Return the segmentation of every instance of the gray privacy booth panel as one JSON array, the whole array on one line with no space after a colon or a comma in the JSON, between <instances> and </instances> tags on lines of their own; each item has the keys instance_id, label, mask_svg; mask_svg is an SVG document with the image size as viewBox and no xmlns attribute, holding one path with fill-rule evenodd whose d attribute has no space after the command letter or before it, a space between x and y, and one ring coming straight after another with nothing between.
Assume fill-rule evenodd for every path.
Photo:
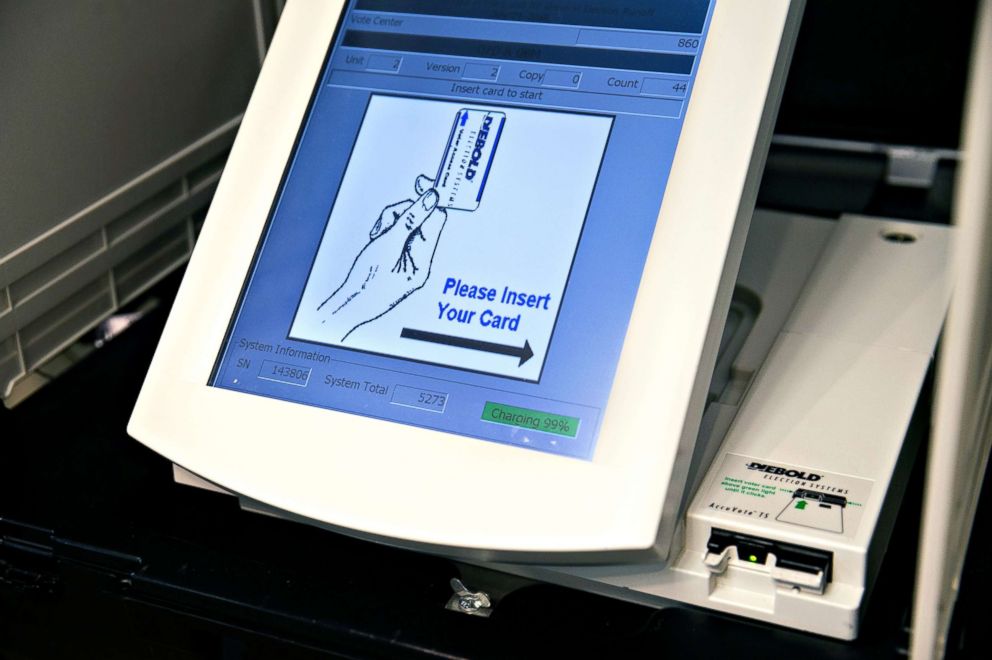
<instances>
[{"instance_id":1,"label":"gray privacy booth panel","mask_svg":"<svg viewBox=\"0 0 992 660\"><path fill-rule=\"evenodd\" d=\"M282 4L276 1L217 0L207 3L190 0L73 3L43 0L0 5L0 91L0 337L0 398L7 400L16 384L66 348L81 335L189 258L202 212L210 202Z\"/></svg>"}]
</instances>

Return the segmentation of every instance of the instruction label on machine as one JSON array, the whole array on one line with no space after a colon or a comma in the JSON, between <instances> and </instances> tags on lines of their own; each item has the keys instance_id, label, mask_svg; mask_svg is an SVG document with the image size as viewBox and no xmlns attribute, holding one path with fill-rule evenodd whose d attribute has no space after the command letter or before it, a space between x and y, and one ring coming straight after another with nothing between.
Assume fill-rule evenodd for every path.
<instances>
[{"instance_id":1,"label":"instruction label on machine","mask_svg":"<svg viewBox=\"0 0 992 660\"><path fill-rule=\"evenodd\" d=\"M854 538L873 485L870 480L792 465L768 461L729 452L724 458L717 480L711 487L703 506L709 511L766 522L818 530L837 534L847 538Z\"/></svg>"}]
</instances>

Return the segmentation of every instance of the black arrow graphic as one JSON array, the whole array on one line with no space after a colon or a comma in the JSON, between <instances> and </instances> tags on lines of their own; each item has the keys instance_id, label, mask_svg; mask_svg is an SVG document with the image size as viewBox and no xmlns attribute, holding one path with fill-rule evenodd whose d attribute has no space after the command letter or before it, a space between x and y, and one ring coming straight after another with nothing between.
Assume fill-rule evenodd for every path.
<instances>
[{"instance_id":1,"label":"black arrow graphic","mask_svg":"<svg viewBox=\"0 0 992 660\"><path fill-rule=\"evenodd\" d=\"M525 364L534 354L528 340L522 347L499 344L461 337L405 328L401 332L402 338L468 349L519 358L519 366Z\"/></svg>"}]
</instances>

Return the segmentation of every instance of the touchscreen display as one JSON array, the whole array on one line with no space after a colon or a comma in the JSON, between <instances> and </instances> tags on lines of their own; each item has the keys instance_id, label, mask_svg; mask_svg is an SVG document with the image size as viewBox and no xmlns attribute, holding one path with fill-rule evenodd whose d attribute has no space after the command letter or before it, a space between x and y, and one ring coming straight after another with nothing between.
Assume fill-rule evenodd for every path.
<instances>
[{"instance_id":1,"label":"touchscreen display","mask_svg":"<svg viewBox=\"0 0 992 660\"><path fill-rule=\"evenodd\" d=\"M675 151L712 9L710 0L624 1L350 0L343 15L212 377L213 386L448 432L453 443L475 438L585 459L592 456Z\"/></svg>"}]
</instances>

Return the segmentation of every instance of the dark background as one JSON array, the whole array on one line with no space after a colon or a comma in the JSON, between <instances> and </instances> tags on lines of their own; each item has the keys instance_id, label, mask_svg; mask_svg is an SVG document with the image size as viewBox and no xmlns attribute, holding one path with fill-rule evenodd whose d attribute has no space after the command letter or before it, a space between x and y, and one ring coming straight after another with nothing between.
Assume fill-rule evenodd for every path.
<instances>
[{"instance_id":1,"label":"dark background","mask_svg":"<svg viewBox=\"0 0 992 660\"><path fill-rule=\"evenodd\" d=\"M971 0L936 2L931 0L808 0L776 132L838 139L933 147L956 148L959 144L964 91L977 1Z\"/></svg>"}]
</instances>

